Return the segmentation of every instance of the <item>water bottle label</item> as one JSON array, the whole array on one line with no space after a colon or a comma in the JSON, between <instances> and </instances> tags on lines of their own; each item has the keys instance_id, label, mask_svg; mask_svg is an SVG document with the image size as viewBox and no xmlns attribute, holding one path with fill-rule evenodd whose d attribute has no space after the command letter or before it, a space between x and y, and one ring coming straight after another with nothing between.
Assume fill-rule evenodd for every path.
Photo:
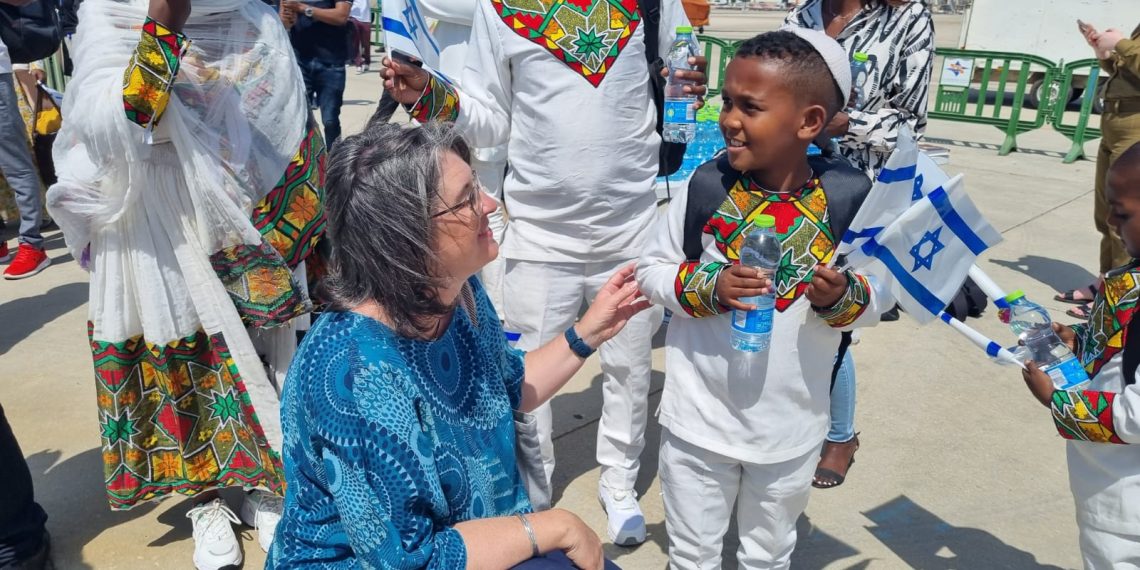
<instances>
[{"instance_id":1,"label":"water bottle label","mask_svg":"<svg viewBox=\"0 0 1140 570\"><path fill-rule=\"evenodd\" d=\"M692 101L682 100L667 100L665 103L665 122L672 123L696 123L696 112L692 105Z\"/></svg>"},{"instance_id":2,"label":"water bottle label","mask_svg":"<svg viewBox=\"0 0 1140 570\"><path fill-rule=\"evenodd\" d=\"M1047 373L1053 381L1056 388L1060 390L1067 390L1072 388L1089 380L1087 373L1081 365L1079 360L1075 358L1068 358L1050 367L1042 370Z\"/></svg>"},{"instance_id":3,"label":"water bottle label","mask_svg":"<svg viewBox=\"0 0 1140 570\"><path fill-rule=\"evenodd\" d=\"M732 327L739 332L750 334L761 334L770 333L772 329L773 317L773 310L765 310L739 311L734 310L733 314Z\"/></svg>"}]
</instances>

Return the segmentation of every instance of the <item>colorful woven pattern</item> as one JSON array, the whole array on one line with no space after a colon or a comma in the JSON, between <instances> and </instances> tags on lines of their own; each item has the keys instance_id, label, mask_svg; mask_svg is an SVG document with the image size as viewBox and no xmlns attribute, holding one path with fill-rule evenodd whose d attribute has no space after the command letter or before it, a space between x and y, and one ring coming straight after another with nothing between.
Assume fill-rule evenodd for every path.
<instances>
[{"instance_id":1,"label":"colorful woven pattern","mask_svg":"<svg viewBox=\"0 0 1140 570\"><path fill-rule=\"evenodd\" d=\"M263 240L259 246L241 245L230 247L211 255L210 260L214 270L230 295L245 325L249 327L263 327L280 325L311 310L311 304L293 278L293 274L276 249Z\"/></svg>"},{"instance_id":2,"label":"colorful woven pattern","mask_svg":"<svg viewBox=\"0 0 1140 570\"><path fill-rule=\"evenodd\" d=\"M421 123L425 123L433 120L444 121L453 121L457 119L459 114L459 100L458 93L454 87L444 80L434 75L429 75L429 80L424 92L410 112L411 117Z\"/></svg>"},{"instance_id":3,"label":"colorful woven pattern","mask_svg":"<svg viewBox=\"0 0 1140 570\"><path fill-rule=\"evenodd\" d=\"M106 488L112 509L127 509L141 502L173 493L192 495L211 488L238 485L263 487L279 493L284 489L280 460L269 448L242 381L223 338L200 332L170 344L155 346L139 336L120 343L91 341L95 368Z\"/></svg>"},{"instance_id":4,"label":"colorful woven pattern","mask_svg":"<svg viewBox=\"0 0 1140 570\"><path fill-rule=\"evenodd\" d=\"M1054 391L1051 407L1056 427L1061 436L1068 439L1094 442L1124 444L1115 431L1113 419L1113 403L1117 394L1110 392L1088 391L1059 391Z\"/></svg>"},{"instance_id":5,"label":"colorful woven pattern","mask_svg":"<svg viewBox=\"0 0 1140 570\"><path fill-rule=\"evenodd\" d=\"M583 77L595 88L599 85L631 38L641 21L636 0L491 0L502 21L518 35L542 47Z\"/></svg>"},{"instance_id":6,"label":"colorful woven pattern","mask_svg":"<svg viewBox=\"0 0 1140 570\"><path fill-rule=\"evenodd\" d=\"M1096 375L1103 366L1122 350L1126 340L1128 324L1134 316L1140 296L1140 280L1134 266L1111 272L1106 276L1103 288L1096 297L1087 325L1079 328L1074 327L1079 336L1080 358L1090 377Z\"/></svg>"},{"instance_id":7,"label":"colorful woven pattern","mask_svg":"<svg viewBox=\"0 0 1140 570\"><path fill-rule=\"evenodd\" d=\"M851 272L847 272L848 287L842 296L830 307L817 310L817 314L831 326L837 328L847 327L856 321L865 311L870 302L870 285L865 277Z\"/></svg>"},{"instance_id":8,"label":"colorful woven pattern","mask_svg":"<svg viewBox=\"0 0 1140 570\"><path fill-rule=\"evenodd\" d=\"M123 83L123 99L124 109L129 120L149 130L157 124L169 101L182 56L190 42L184 35L174 32L148 17L142 27L142 33L134 55L124 72Z\"/></svg>"},{"instance_id":9,"label":"colorful woven pattern","mask_svg":"<svg viewBox=\"0 0 1140 570\"><path fill-rule=\"evenodd\" d=\"M326 224L324 201L325 172L327 155L324 141L316 122L310 117L307 134L297 154L287 168L280 182L254 209L251 219L266 241L275 248L290 268L295 268L309 256L323 235Z\"/></svg>"},{"instance_id":10,"label":"colorful woven pattern","mask_svg":"<svg viewBox=\"0 0 1140 570\"><path fill-rule=\"evenodd\" d=\"M768 192L745 177L733 184L725 201L706 224L703 231L713 236L715 244L725 257L734 262L739 259L739 249L747 232L751 231L756 215L765 214L773 216L776 221L775 229L783 247L783 254L773 279L776 290L776 310L783 312L805 292L812 279L815 265L829 261L833 253L835 241L830 229L826 195L818 179L812 179L798 190L785 193Z\"/></svg>"},{"instance_id":11,"label":"colorful woven pattern","mask_svg":"<svg viewBox=\"0 0 1140 570\"><path fill-rule=\"evenodd\" d=\"M718 262L702 263L698 261L690 261L681 264L675 282L675 293L684 311L694 317L701 317L717 315L728 311L729 309L719 304L715 295L715 289L717 278L722 270L731 264Z\"/></svg>"}]
</instances>

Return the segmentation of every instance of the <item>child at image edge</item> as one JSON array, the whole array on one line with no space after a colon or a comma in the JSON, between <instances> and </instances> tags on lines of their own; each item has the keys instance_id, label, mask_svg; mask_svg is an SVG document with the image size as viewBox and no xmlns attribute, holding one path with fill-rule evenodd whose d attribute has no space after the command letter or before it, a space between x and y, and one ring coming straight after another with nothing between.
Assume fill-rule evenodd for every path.
<instances>
[{"instance_id":1,"label":"child at image edge","mask_svg":"<svg viewBox=\"0 0 1140 570\"><path fill-rule=\"evenodd\" d=\"M1070 346L1092 379L1082 390L1067 391L1055 390L1050 378L1031 362L1023 375L1028 386L1040 402L1050 408L1058 432L1066 439L1070 486L1075 499L1081 551L1086 569L1140 568L1140 445L1115 445L1111 444L1140 444L1140 392L1135 371L1140 360L1140 322L1132 326L1140 295L1140 186L1140 143L1126 150L1108 171L1106 197L1110 207L1109 223L1117 229L1132 262L1108 272L1094 301L1088 324L1066 327L1054 322L1054 329Z\"/></svg>"},{"instance_id":2,"label":"child at image edge","mask_svg":"<svg viewBox=\"0 0 1140 570\"><path fill-rule=\"evenodd\" d=\"M670 564L673 569L720 568L722 543L734 505L738 500L739 568L787 568L796 540L795 522L807 505L811 479L827 429L830 380L841 330L878 323L879 313L895 304L889 294L878 292L869 278L827 267L846 223L871 186L865 175L837 159L807 158L807 148L842 107L851 90L850 63L840 45L823 33L801 29L764 33L743 43L726 69L720 125L728 150L696 170L687 190L674 198L639 259L637 275L642 290L651 300L674 311L666 339L666 381L660 409L662 432L659 471L664 496ZM740 299L773 291L776 297L770 348L760 353L739 352L730 347L730 311L750 309ZM783 254L778 269L770 276L738 263L738 249L759 215L773 215Z\"/></svg>"}]
</instances>

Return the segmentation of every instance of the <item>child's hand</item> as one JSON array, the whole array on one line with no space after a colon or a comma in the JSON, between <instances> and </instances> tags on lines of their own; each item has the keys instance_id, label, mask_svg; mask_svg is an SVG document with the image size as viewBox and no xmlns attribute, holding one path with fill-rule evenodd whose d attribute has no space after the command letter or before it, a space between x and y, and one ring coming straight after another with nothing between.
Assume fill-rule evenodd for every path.
<instances>
[{"instance_id":1,"label":"child's hand","mask_svg":"<svg viewBox=\"0 0 1140 570\"><path fill-rule=\"evenodd\" d=\"M805 293L812 305L822 308L832 307L846 291L848 286L848 280L846 274L822 265L817 265L811 282Z\"/></svg>"},{"instance_id":2,"label":"child's hand","mask_svg":"<svg viewBox=\"0 0 1140 570\"><path fill-rule=\"evenodd\" d=\"M1050 407L1054 390L1053 381L1048 375L1039 369L1036 363L1031 360L1026 363L1026 368L1022 370L1023 379L1033 396L1044 406Z\"/></svg>"},{"instance_id":3,"label":"child's hand","mask_svg":"<svg viewBox=\"0 0 1140 570\"><path fill-rule=\"evenodd\" d=\"M1068 347L1072 352L1076 353L1076 334L1073 329L1057 322L1053 322L1052 327L1054 331L1059 337Z\"/></svg>"},{"instance_id":4,"label":"child's hand","mask_svg":"<svg viewBox=\"0 0 1140 570\"><path fill-rule=\"evenodd\" d=\"M771 287L771 281L763 275L762 271L757 268L739 265L732 265L723 269L718 275L715 290L718 302L732 309L746 311L754 309L754 305L742 303L739 299L749 297L769 294Z\"/></svg>"}]
</instances>

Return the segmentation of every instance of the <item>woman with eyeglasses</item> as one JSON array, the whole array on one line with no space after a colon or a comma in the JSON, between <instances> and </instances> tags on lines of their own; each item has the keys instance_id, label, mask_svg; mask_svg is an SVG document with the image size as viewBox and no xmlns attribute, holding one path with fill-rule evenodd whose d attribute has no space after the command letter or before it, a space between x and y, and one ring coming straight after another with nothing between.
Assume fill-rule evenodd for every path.
<instances>
[{"instance_id":1,"label":"woman with eyeglasses","mask_svg":"<svg viewBox=\"0 0 1140 570\"><path fill-rule=\"evenodd\" d=\"M623 328L629 318L648 307L635 284L632 265L616 273L580 320L559 338L526 355L508 346L497 315L475 274L499 252L487 220L496 203L482 191L472 171L469 146L448 126L431 122L418 129L380 123L340 142L330 161L328 179L328 231L333 255L326 289L333 306L311 327L291 367L283 395L284 461L288 486L284 511L267 567L272 568L506 568L550 554L561 558L561 567L602 568L604 563L599 538L576 516L559 508L534 513L518 471L514 411L527 413L550 398L578 371L587 356Z\"/></svg>"}]
</instances>

